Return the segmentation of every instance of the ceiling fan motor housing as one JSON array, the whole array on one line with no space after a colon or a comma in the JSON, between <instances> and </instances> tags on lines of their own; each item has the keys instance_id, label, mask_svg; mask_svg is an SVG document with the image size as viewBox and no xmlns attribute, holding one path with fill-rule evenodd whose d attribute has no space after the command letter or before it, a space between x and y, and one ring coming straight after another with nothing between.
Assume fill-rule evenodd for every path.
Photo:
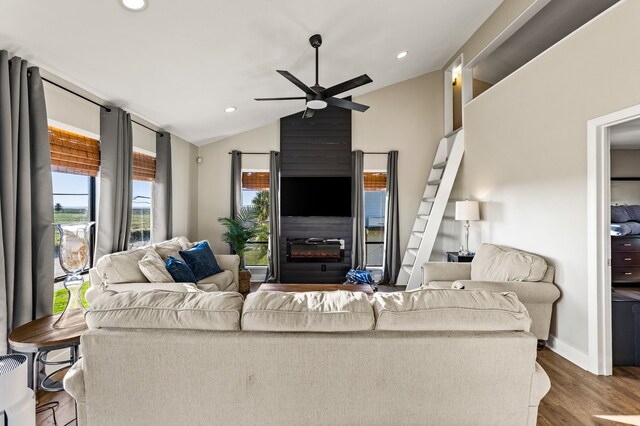
<instances>
[{"instance_id":1,"label":"ceiling fan motor housing","mask_svg":"<svg viewBox=\"0 0 640 426\"><path fill-rule=\"evenodd\" d=\"M310 45L314 48L319 48L322 44L322 38L320 34L313 34L309 39Z\"/></svg>"}]
</instances>

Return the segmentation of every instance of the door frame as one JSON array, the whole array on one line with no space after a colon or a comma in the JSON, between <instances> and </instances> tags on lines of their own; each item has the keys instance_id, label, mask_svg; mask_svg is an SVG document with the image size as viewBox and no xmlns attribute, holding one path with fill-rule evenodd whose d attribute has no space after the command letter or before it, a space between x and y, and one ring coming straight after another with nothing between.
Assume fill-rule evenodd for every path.
<instances>
[{"instance_id":1,"label":"door frame","mask_svg":"<svg viewBox=\"0 0 640 426\"><path fill-rule=\"evenodd\" d=\"M592 373L600 375L612 375L611 286L610 205L610 127L632 120L640 118L640 104L589 120L587 124L587 263L588 298L589 362L588 368Z\"/></svg>"}]
</instances>

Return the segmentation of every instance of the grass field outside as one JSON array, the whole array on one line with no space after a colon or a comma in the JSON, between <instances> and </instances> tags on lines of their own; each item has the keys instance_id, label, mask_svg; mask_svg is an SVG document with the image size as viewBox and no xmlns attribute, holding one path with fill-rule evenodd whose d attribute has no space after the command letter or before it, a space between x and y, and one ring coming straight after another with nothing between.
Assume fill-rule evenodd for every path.
<instances>
[{"instance_id":1,"label":"grass field outside","mask_svg":"<svg viewBox=\"0 0 640 426\"><path fill-rule=\"evenodd\" d=\"M54 287L53 304L53 314L61 313L64 309L66 305L68 298L68 294L66 290L62 281L60 281L55 283ZM80 290L80 295L82 303L85 308L89 306L85 298L85 294L90 285L86 280Z\"/></svg>"}]
</instances>

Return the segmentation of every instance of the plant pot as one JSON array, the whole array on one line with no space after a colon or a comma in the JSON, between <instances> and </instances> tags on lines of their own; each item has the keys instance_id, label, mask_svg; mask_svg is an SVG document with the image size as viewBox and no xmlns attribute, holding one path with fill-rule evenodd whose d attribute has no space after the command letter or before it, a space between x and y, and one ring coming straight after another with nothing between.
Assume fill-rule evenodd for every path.
<instances>
[{"instance_id":1,"label":"plant pot","mask_svg":"<svg viewBox=\"0 0 640 426\"><path fill-rule=\"evenodd\" d=\"M242 293L249 293L251 288L250 280L251 276L251 275L250 271L246 270L242 270L240 271L239 272L239 292Z\"/></svg>"}]
</instances>

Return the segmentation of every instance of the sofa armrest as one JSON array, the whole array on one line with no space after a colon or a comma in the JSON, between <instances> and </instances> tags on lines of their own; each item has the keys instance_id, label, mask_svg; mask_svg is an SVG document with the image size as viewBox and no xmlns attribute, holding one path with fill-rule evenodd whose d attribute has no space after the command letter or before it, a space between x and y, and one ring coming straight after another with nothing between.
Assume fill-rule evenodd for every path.
<instances>
[{"instance_id":1,"label":"sofa armrest","mask_svg":"<svg viewBox=\"0 0 640 426\"><path fill-rule=\"evenodd\" d=\"M238 255L214 255L220 267L224 270L230 270L233 274L233 280L236 285L237 289L239 285L239 273L240 259Z\"/></svg>"},{"instance_id":2,"label":"sofa armrest","mask_svg":"<svg viewBox=\"0 0 640 426\"><path fill-rule=\"evenodd\" d=\"M487 290L497 292L515 292L519 300L523 303L554 303L560 296L560 292L558 288L555 284L543 281L537 282L528 282L526 281L520 282L484 281L462 280L456 280L453 284L452 288L463 288L467 290Z\"/></svg>"},{"instance_id":3,"label":"sofa armrest","mask_svg":"<svg viewBox=\"0 0 640 426\"><path fill-rule=\"evenodd\" d=\"M79 426L83 426L87 424L86 417L86 401L85 386L83 366L83 360L81 359L71 366L65 375L63 381L63 386L66 392L70 394L76 401L77 407L77 423Z\"/></svg>"},{"instance_id":4,"label":"sofa armrest","mask_svg":"<svg viewBox=\"0 0 640 426\"><path fill-rule=\"evenodd\" d=\"M469 280L471 275L471 263L439 262L425 262L422 267L423 271L423 284L427 286L430 282L437 281L446 281Z\"/></svg>"}]
</instances>

